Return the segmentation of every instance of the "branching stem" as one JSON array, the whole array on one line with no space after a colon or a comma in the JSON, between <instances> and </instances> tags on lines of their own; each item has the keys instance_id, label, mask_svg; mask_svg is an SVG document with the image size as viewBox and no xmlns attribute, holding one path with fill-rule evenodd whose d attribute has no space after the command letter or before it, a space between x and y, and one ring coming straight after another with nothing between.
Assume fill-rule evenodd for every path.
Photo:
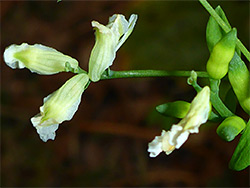
<instances>
[{"instance_id":1,"label":"branching stem","mask_svg":"<svg viewBox=\"0 0 250 188\"><path fill-rule=\"evenodd\" d=\"M213 8L207 1L208 0L199 0L200 2L203 6L208 12L217 22L226 33L230 31L232 29L227 25L226 25L224 21L221 18L216 12ZM250 54L246 47L243 44L238 38L236 44L237 46L245 56L248 60L250 63Z\"/></svg>"}]
</instances>

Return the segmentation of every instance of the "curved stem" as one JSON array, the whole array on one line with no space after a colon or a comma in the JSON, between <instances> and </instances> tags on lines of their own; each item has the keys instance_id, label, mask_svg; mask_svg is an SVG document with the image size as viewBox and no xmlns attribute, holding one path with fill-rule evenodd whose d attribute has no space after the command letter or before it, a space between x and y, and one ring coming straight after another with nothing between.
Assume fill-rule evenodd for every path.
<instances>
[{"instance_id":1,"label":"curved stem","mask_svg":"<svg viewBox=\"0 0 250 188\"><path fill-rule=\"evenodd\" d=\"M226 33L230 31L232 29L227 25L226 25L224 21L221 18L216 12L213 8L207 1L208 0L199 0L200 2L203 6L209 13L217 22ZM250 63L250 54L246 47L243 44L239 39L237 39L236 44L237 46L245 56L248 60Z\"/></svg>"},{"instance_id":2,"label":"curved stem","mask_svg":"<svg viewBox=\"0 0 250 188\"><path fill-rule=\"evenodd\" d=\"M225 105L222 101L219 96L219 90L220 80L218 80L210 79L211 96L210 97L212 104L215 109L220 115L220 116L225 118L231 116L235 115L225 106Z\"/></svg>"},{"instance_id":3,"label":"curved stem","mask_svg":"<svg viewBox=\"0 0 250 188\"><path fill-rule=\"evenodd\" d=\"M167 77L171 76L184 77L189 77L191 73L191 71L174 71L156 70L138 70L120 71L114 71L110 70L109 73L105 72L104 73L101 78L101 80L109 79L126 78L133 78L152 77ZM209 77L207 73L206 72L198 71L196 72L198 77L208 78Z\"/></svg>"}]
</instances>

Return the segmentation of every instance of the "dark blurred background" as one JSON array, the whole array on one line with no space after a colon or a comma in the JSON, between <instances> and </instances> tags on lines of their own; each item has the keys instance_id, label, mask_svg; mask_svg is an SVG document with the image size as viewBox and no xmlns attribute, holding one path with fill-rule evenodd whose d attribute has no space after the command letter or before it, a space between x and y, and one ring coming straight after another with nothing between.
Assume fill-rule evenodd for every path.
<instances>
[{"instance_id":1,"label":"dark blurred background","mask_svg":"<svg viewBox=\"0 0 250 188\"><path fill-rule=\"evenodd\" d=\"M42 99L60 87L68 78L72 77L72 73L62 73L50 76L42 76L31 73L28 69L18 70L11 70L1 59L1 186L22 187L36 186L53 187L115 186L119 187L132 186L162 186L166 187L177 186L185 187L189 186L218 187L249 187L249 167L239 173L228 169L228 164L239 139L238 137L231 143L224 142L215 134L217 124L208 123L202 126L199 134L193 134L183 146L168 156L162 153L156 158L149 158L147 151L147 145L156 135L160 135L162 129L169 129L171 125L179 120L162 116L155 111L155 106L165 102L180 100L191 101L196 94L193 88L186 83L186 78L168 78L126 79L109 80L91 84L84 94L79 109L71 121L62 123L58 129L55 141L50 141L43 143L30 122L30 118L39 112L39 108L42 104ZM87 70L89 55L94 44L94 33L90 23L93 19L107 25L109 15L116 13L122 13L128 18L131 13L139 14L139 18L132 34L118 52L112 70L147 69L182 70L205 70L205 64L209 55L206 45L205 36L206 24L209 16L205 9L197 2L193 1L65 1L58 3L54 1L1 1L1 56L8 45L26 43L33 44L37 43L52 47L79 60L82 68ZM220 4L226 13L231 25L237 27L239 37L249 50L249 1L228 1L218 2L214 1L210 3L215 7ZM238 106L237 112L247 120L247 116ZM199 79L201 86L207 84L207 80ZM229 88L227 83L222 86L225 92Z\"/></svg>"}]
</instances>

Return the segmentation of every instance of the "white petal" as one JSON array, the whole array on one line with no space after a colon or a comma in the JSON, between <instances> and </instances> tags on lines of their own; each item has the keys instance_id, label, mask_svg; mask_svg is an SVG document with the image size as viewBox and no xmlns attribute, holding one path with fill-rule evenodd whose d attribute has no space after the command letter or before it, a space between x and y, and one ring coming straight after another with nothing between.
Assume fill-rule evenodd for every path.
<instances>
[{"instance_id":1,"label":"white petal","mask_svg":"<svg viewBox=\"0 0 250 188\"><path fill-rule=\"evenodd\" d=\"M156 136L153 141L148 144L148 150L146 151L150 152L150 156L149 154L150 157L155 157L161 153L162 151L162 140L165 133L165 132L163 129L161 136Z\"/></svg>"},{"instance_id":2,"label":"white petal","mask_svg":"<svg viewBox=\"0 0 250 188\"><path fill-rule=\"evenodd\" d=\"M169 142L170 144L175 146L176 144L177 146L177 140L178 136L182 133L183 129L183 127L178 124L177 125L173 124L175 125L172 125L171 130L169 132Z\"/></svg>"},{"instance_id":3,"label":"white petal","mask_svg":"<svg viewBox=\"0 0 250 188\"><path fill-rule=\"evenodd\" d=\"M39 134L41 140L43 140L45 142L50 139L53 140L55 139L55 134L56 136L55 132L58 128L58 124L50 124L54 122L48 123L51 125L47 126L43 126L43 124L40 124L42 116L40 115L42 114L39 114L37 115L32 118L31 117L31 121L33 125L36 129L38 134ZM49 119L48 121L50 121ZM46 122L45 123L46 125Z\"/></svg>"},{"instance_id":4,"label":"white petal","mask_svg":"<svg viewBox=\"0 0 250 188\"><path fill-rule=\"evenodd\" d=\"M39 44L30 45L26 43L24 43L20 45L12 45L7 48L6 49L4 53L4 59L7 65L14 69L17 68L21 69L23 68L27 68L32 72L33 72L44 75L49 75L64 71L65 71L65 63L68 62L73 69L77 69L78 68L78 64L77 60L58 51L52 48Z\"/></svg>"},{"instance_id":5,"label":"white petal","mask_svg":"<svg viewBox=\"0 0 250 188\"><path fill-rule=\"evenodd\" d=\"M187 131L185 131L181 133L176 139L176 143L177 143L175 147L177 148L175 149L179 149L187 139L189 135L189 132Z\"/></svg>"},{"instance_id":6,"label":"white petal","mask_svg":"<svg viewBox=\"0 0 250 188\"><path fill-rule=\"evenodd\" d=\"M96 36L96 41L91 53L89 61L89 75L90 79L94 82L96 82L100 80L101 76L106 69L112 65L116 55L115 47L119 39L119 35L118 37L107 27L93 20L92 25L96 30L95 34Z\"/></svg>"},{"instance_id":7,"label":"white petal","mask_svg":"<svg viewBox=\"0 0 250 188\"><path fill-rule=\"evenodd\" d=\"M116 52L129 36L134 28L137 17L137 15L130 15L129 23L123 15L118 14L114 14L113 16L109 18L109 24L105 26L101 24L96 21L92 21L92 25L96 30L95 34L96 38L96 41L91 53L89 61L89 76L92 81L96 82L100 80L101 76L106 69L112 65L114 60L116 56Z\"/></svg>"},{"instance_id":8,"label":"white petal","mask_svg":"<svg viewBox=\"0 0 250 188\"><path fill-rule=\"evenodd\" d=\"M12 68L13 69L20 68L18 69L23 69L25 66L21 61L17 60L14 56L15 53L26 49L28 48L28 44L26 43L24 43L19 46L14 44L6 48L4 52L4 60L8 66Z\"/></svg>"},{"instance_id":9,"label":"white petal","mask_svg":"<svg viewBox=\"0 0 250 188\"><path fill-rule=\"evenodd\" d=\"M47 140L52 139L50 140L54 140L56 135L55 132L58 128L59 125L57 124L53 124L55 125L52 125L44 127L40 126L36 127L37 131L37 132L39 135L41 140L44 140L42 141L47 142Z\"/></svg>"},{"instance_id":10,"label":"white petal","mask_svg":"<svg viewBox=\"0 0 250 188\"><path fill-rule=\"evenodd\" d=\"M165 132L164 130L165 135L164 133L164 135L162 134L163 139L162 140L162 150L168 155L175 149L175 145L171 145L169 141L170 141L170 131Z\"/></svg>"},{"instance_id":11,"label":"white petal","mask_svg":"<svg viewBox=\"0 0 250 188\"><path fill-rule=\"evenodd\" d=\"M136 23L138 16L139 15L133 14L132 14L129 19L128 28L128 30L127 30L119 41L118 45L117 43L116 51L119 49L129 36L132 32Z\"/></svg>"},{"instance_id":12,"label":"white petal","mask_svg":"<svg viewBox=\"0 0 250 188\"><path fill-rule=\"evenodd\" d=\"M87 83L89 79L87 74L79 74L74 76L66 82L63 86L53 93L48 96L44 98L44 104L40 108L40 113L35 116L31 118L31 122L36 129L42 140L55 139L55 132L58 127L58 125L64 121L72 119L73 116L77 110L81 100L81 96Z\"/></svg>"}]
</instances>

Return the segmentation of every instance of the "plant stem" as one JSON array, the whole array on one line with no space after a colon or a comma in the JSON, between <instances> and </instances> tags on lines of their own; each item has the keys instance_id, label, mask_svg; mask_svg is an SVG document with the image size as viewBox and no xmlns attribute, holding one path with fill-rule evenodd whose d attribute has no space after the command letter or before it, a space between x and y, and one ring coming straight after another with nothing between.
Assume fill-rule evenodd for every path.
<instances>
[{"instance_id":1,"label":"plant stem","mask_svg":"<svg viewBox=\"0 0 250 188\"><path fill-rule=\"evenodd\" d=\"M203 6L209 13L217 22L226 33L230 31L231 29L232 28L228 27L218 14L216 12L213 8L207 1L208 0L199 0L200 2ZM246 47L243 44L239 39L237 39L236 44L237 46L245 56L248 60L250 63L250 54Z\"/></svg>"},{"instance_id":2,"label":"plant stem","mask_svg":"<svg viewBox=\"0 0 250 188\"><path fill-rule=\"evenodd\" d=\"M225 106L225 105L221 100L219 96L219 88L220 80L218 80L210 79L211 95L210 97L211 101L212 104L215 109L220 115L220 116L225 118L231 116L235 115Z\"/></svg>"},{"instance_id":3,"label":"plant stem","mask_svg":"<svg viewBox=\"0 0 250 188\"><path fill-rule=\"evenodd\" d=\"M133 78L152 77L167 77L171 76L184 77L189 77L191 73L191 71L174 71L156 70L138 70L120 71L114 71L110 70L108 74L105 71L101 78L101 80L109 79L126 78ZM196 72L198 77L207 78L209 77L207 73L208 72L198 71Z\"/></svg>"}]
</instances>

